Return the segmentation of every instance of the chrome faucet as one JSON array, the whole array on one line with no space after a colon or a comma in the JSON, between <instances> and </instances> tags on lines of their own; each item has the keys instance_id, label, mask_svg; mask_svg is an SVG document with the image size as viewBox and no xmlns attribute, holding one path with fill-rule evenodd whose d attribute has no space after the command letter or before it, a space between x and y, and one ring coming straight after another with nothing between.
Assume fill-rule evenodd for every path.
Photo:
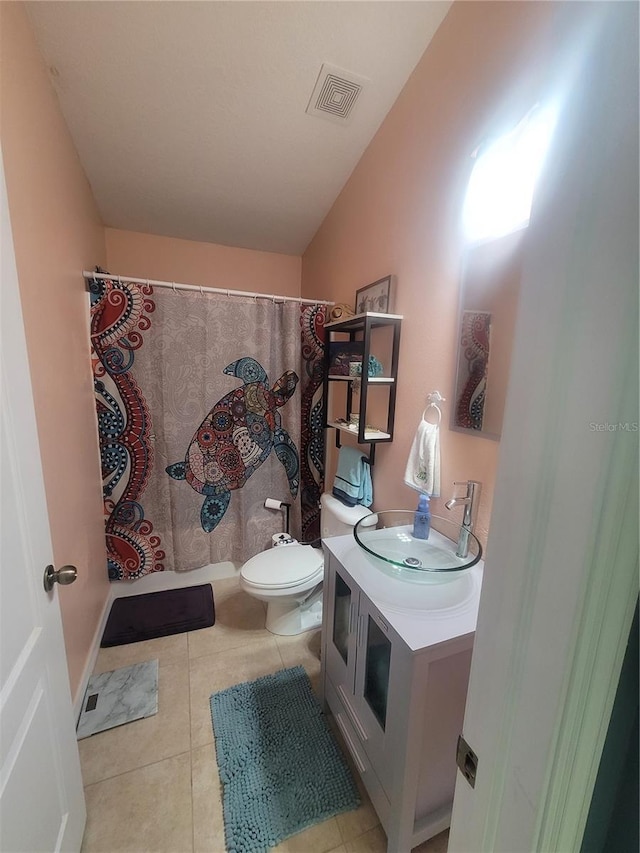
<instances>
[{"instance_id":1,"label":"chrome faucet","mask_svg":"<svg viewBox=\"0 0 640 853\"><path fill-rule=\"evenodd\" d=\"M481 482L469 480L463 482L455 481L454 486L463 485L467 487L466 496L462 497L454 497L445 503L445 507L449 510L456 506L460 505L464 506L464 512L457 546L456 555L461 558L466 558L468 554L469 544L469 533L471 533L475 524L481 489Z\"/></svg>"}]
</instances>

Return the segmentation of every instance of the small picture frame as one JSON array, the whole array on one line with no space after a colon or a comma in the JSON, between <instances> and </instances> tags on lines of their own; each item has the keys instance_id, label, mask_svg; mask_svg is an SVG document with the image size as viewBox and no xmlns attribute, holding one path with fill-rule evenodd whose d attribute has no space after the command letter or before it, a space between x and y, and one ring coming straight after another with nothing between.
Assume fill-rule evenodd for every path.
<instances>
[{"instance_id":1,"label":"small picture frame","mask_svg":"<svg viewBox=\"0 0 640 853\"><path fill-rule=\"evenodd\" d=\"M361 314L366 312L391 313L392 308L393 288L393 276L389 275L370 284L356 291L355 302L355 314Z\"/></svg>"}]
</instances>

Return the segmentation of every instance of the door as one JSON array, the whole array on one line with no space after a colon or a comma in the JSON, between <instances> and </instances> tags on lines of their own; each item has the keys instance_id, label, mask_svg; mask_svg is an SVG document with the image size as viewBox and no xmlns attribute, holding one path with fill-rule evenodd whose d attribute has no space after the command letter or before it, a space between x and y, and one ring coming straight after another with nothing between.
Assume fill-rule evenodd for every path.
<instances>
[{"instance_id":1,"label":"door","mask_svg":"<svg viewBox=\"0 0 640 853\"><path fill-rule=\"evenodd\" d=\"M406 679L406 666L398 666L398 655L403 645L402 641L391 629L362 591L359 598L355 683L353 704L360 728L363 733L363 745L380 781L391 799L392 793L392 773L395 767L394 755L390 754L390 747L393 740L386 735L395 724L393 696L403 695L409 688Z\"/></svg>"},{"instance_id":2,"label":"door","mask_svg":"<svg viewBox=\"0 0 640 853\"><path fill-rule=\"evenodd\" d=\"M465 739L478 758L474 789L458 771L449 852L579 851L637 597L638 575L638 4L557 4L557 34L564 37L549 92L565 92L558 125L537 193L526 238L520 301L491 525L463 731Z\"/></svg>"},{"instance_id":3,"label":"door","mask_svg":"<svg viewBox=\"0 0 640 853\"><path fill-rule=\"evenodd\" d=\"M326 649L326 670L334 686L338 691L343 702L347 693L347 703L351 704L350 698L353 694L356 662L356 630L358 614L358 605L359 589L348 575L337 562L333 556L329 555L327 628Z\"/></svg>"},{"instance_id":4,"label":"door","mask_svg":"<svg viewBox=\"0 0 640 853\"><path fill-rule=\"evenodd\" d=\"M391 666L393 645L389 627L365 595L361 593L359 602L357 659L355 685L355 703L358 713L370 740L383 741L387 727L390 691Z\"/></svg>"},{"instance_id":5,"label":"door","mask_svg":"<svg viewBox=\"0 0 640 853\"><path fill-rule=\"evenodd\" d=\"M0 516L0 754L0 850L13 853L43 851L78 851L81 844L86 815L57 592L46 593L42 584L45 567L53 560L39 451L4 176L1 165L1 303L0 332L1 401L0 428L1 473Z\"/></svg>"}]
</instances>

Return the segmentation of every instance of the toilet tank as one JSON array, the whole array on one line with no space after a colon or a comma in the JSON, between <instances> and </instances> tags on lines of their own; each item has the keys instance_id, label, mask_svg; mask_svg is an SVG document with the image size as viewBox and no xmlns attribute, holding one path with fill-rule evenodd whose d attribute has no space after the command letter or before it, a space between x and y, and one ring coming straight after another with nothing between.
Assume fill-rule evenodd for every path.
<instances>
[{"instance_id":1,"label":"toilet tank","mask_svg":"<svg viewBox=\"0 0 640 853\"><path fill-rule=\"evenodd\" d=\"M367 507L359 505L352 507L347 506L329 493L323 493L321 497L321 537L326 538L351 533L356 523L365 516L372 514L372 523L376 523L376 518Z\"/></svg>"}]
</instances>

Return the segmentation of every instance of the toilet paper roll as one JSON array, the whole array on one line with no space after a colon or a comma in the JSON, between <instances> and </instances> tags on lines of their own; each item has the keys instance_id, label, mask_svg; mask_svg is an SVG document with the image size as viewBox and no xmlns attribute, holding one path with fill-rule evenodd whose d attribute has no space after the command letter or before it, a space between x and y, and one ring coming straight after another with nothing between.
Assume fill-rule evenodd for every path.
<instances>
[{"instance_id":1,"label":"toilet paper roll","mask_svg":"<svg viewBox=\"0 0 640 853\"><path fill-rule=\"evenodd\" d=\"M265 508L273 509L276 510L280 510L282 507L282 502L278 500L270 498L267 498L264 503Z\"/></svg>"}]
</instances>

